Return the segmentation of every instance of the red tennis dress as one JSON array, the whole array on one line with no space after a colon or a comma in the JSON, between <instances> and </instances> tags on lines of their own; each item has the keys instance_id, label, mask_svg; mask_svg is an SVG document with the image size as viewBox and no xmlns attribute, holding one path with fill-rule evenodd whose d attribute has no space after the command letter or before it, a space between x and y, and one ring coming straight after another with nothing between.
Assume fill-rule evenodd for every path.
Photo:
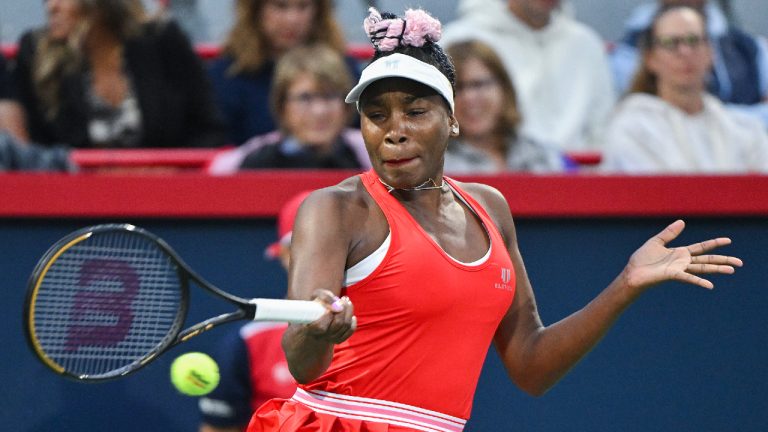
<instances>
[{"instance_id":1,"label":"red tennis dress","mask_svg":"<svg viewBox=\"0 0 768 432\"><path fill-rule=\"evenodd\" d=\"M515 271L501 236L485 210L450 179L446 179L456 194L468 204L484 225L491 241L490 251L480 262L469 264L460 263L445 253L411 216L398 200L391 196L372 170L360 175L365 187L383 211L390 228L390 245L383 260L368 277L343 289L354 305L358 323L357 331L345 342L336 346L330 367L323 375L307 385L300 385L291 399L274 399L261 406L252 417L248 431L366 431L461 431L470 415L474 392L488 348L500 321L511 304L515 290Z\"/></svg>"}]
</instances>

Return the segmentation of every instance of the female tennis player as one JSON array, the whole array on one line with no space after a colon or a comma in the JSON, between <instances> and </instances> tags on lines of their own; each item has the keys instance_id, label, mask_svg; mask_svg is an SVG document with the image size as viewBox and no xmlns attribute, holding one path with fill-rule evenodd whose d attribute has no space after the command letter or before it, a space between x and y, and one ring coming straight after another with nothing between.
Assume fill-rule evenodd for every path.
<instances>
[{"instance_id":1,"label":"female tennis player","mask_svg":"<svg viewBox=\"0 0 768 432\"><path fill-rule=\"evenodd\" d=\"M289 298L325 301L330 311L312 324L290 326L282 340L289 366L300 387L291 399L269 401L254 414L248 431L461 431L469 417L473 396L489 344L493 341L513 381L526 392L539 396L552 386L599 341L623 310L651 286L671 279L710 289L713 283L697 275L707 273L732 273L741 260L708 252L731 241L723 237L672 249L666 246L680 234L685 224L677 220L644 244L631 257L616 279L583 309L553 325L543 326L517 243L514 224L507 202L499 192L485 185L458 182L443 176L443 157L449 137L458 133L453 100L454 67L436 43L440 36L440 23L421 10L408 10L403 18L371 11L364 25L377 51L346 101L356 102L361 115L363 136L374 169L309 195L299 211L295 225L289 277Z\"/></svg>"}]
</instances>

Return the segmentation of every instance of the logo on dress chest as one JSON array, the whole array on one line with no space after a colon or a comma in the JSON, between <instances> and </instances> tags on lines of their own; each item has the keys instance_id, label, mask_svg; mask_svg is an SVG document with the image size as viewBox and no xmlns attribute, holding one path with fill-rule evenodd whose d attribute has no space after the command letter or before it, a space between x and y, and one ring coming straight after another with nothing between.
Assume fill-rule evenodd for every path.
<instances>
[{"instance_id":1,"label":"logo on dress chest","mask_svg":"<svg viewBox=\"0 0 768 432\"><path fill-rule=\"evenodd\" d=\"M494 288L503 290L508 291L514 291L514 286L510 284L512 277L512 270L509 268L500 268L500 282L494 283Z\"/></svg>"}]
</instances>

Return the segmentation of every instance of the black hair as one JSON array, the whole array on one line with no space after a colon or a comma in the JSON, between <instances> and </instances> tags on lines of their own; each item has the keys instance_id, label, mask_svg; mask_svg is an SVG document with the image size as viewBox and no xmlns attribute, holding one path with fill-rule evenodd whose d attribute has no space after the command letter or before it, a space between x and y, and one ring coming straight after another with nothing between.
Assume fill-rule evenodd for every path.
<instances>
[{"instance_id":1,"label":"black hair","mask_svg":"<svg viewBox=\"0 0 768 432\"><path fill-rule=\"evenodd\" d=\"M375 51L371 63L383 57L393 54L398 53L410 56L433 66L446 76L452 87L455 91L456 77L456 73L454 65L450 58L441 47L434 41L427 39L421 47L400 44L394 50L388 51L380 51L375 43L374 45ZM382 19L398 19L398 16L389 12L381 12Z\"/></svg>"}]
</instances>

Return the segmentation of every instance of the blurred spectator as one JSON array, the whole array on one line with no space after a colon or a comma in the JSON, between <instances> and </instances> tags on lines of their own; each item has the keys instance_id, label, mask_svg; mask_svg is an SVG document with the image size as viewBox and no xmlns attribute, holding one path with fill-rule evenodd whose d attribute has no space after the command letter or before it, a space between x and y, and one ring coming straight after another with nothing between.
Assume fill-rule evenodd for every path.
<instances>
[{"instance_id":1,"label":"blurred spectator","mask_svg":"<svg viewBox=\"0 0 768 432\"><path fill-rule=\"evenodd\" d=\"M745 114L729 112L718 99L706 93L705 82L712 60L712 50L706 34L704 17L698 10L688 7L676 6L662 9L640 41L642 61L629 93L619 105L608 127L604 163L605 170L629 173L735 173L768 171L768 135L758 120Z\"/></svg>"},{"instance_id":2,"label":"blurred spectator","mask_svg":"<svg viewBox=\"0 0 768 432\"><path fill-rule=\"evenodd\" d=\"M4 119L4 111L7 109L11 95L10 72L4 56L0 52L0 130L8 130L9 126Z\"/></svg>"},{"instance_id":3,"label":"blurred spectator","mask_svg":"<svg viewBox=\"0 0 768 432\"><path fill-rule=\"evenodd\" d=\"M174 22L146 19L140 0L47 0L45 4L48 20L46 27L27 32L22 37L14 76L18 99L24 108L30 140L48 145L64 141L74 147L216 147L225 144L224 130L214 104L205 70L187 38Z\"/></svg>"},{"instance_id":4,"label":"blurred spectator","mask_svg":"<svg viewBox=\"0 0 768 432\"><path fill-rule=\"evenodd\" d=\"M199 400L199 406L202 416L201 432L239 432L244 431L254 411L266 401L272 398L287 398L293 395L296 388L296 384L289 370L281 345L281 338L288 324L282 323L252 322L237 328L221 341L218 352L214 356L220 366L221 380L219 386L211 393ZM290 248L293 223L299 207L310 192L306 191L295 195L284 204L278 215L278 240L267 248L266 257L273 259L279 259L283 269L287 271L290 263Z\"/></svg>"},{"instance_id":5,"label":"blurred spectator","mask_svg":"<svg viewBox=\"0 0 768 432\"><path fill-rule=\"evenodd\" d=\"M615 101L614 89L604 43L596 32L571 18L560 10L560 0L492 0L460 0L457 20L447 25L441 43L446 46L461 40L478 39L490 45L501 57L517 89L522 117L521 133L545 143L551 143L563 151L599 150L598 138Z\"/></svg>"},{"instance_id":6,"label":"blurred spectator","mask_svg":"<svg viewBox=\"0 0 768 432\"><path fill-rule=\"evenodd\" d=\"M13 96L15 88L11 81L11 76L9 66L1 52L0 54L0 131L4 131L12 135L15 141L24 142L28 142L28 135L24 126L23 111L19 104L13 101Z\"/></svg>"},{"instance_id":7,"label":"blurred spectator","mask_svg":"<svg viewBox=\"0 0 768 432\"><path fill-rule=\"evenodd\" d=\"M160 0L163 4L163 11L170 18L177 22L194 43L207 42L209 39L207 22L202 15L200 8L199 0Z\"/></svg>"},{"instance_id":8,"label":"blurred spectator","mask_svg":"<svg viewBox=\"0 0 768 432\"><path fill-rule=\"evenodd\" d=\"M69 150L61 145L51 149L23 142L16 136L8 132L13 128L14 121L8 120L15 108L14 104L10 99L12 92L10 79L5 59L0 53L0 172L21 170L30 171L74 171L75 167L69 159Z\"/></svg>"},{"instance_id":9,"label":"blurred spectator","mask_svg":"<svg viewBox=\"0 0 768 432\"><path fill-rule=\"evenodd\" d=\"M342 57L336 50L323 45L308 45L295 48L282 56L275 69L274 83L271 94L271 106L279 125L279 130L265 135L256 136L241 146L221 154L211 163L210 172L214 174L228 174L240 169L275 168L285 169L296 168L360 169L371 167L359 129L345 128L353 114L351 105L345 104L344 97L354 84Z\"/></svg>"},{"instance_id":10,"label":"blurred spectator","mask_svg":"<svg viewBox=\"0 0 768 432\"><path fill-rule=\"evenodd\" d=\"M520 120L515 89L501 60L491 47L481 41L465 41L448 46L446 51L453 61L456 69L456 81L455 115L460 125L460 135L449 141L445 159L444 171L449 174L495 173L505 171L521 171L542 172L563 171L564 159L554 146L546 146L517 132Z\"/></svg>"},{"instance_id":11,"label":"blurred spectator","mask_svg":"<svg viewBox=\"0 0 768 432\"><path fill-rule=\"evenodd\" d=\"M11 88L9 70L4 56L0 52L0 100L8 99L10 96Z\"/></svg>"},{"instance_id":12,"label":"blurred spectator","mask_svg":"<svg viewBox=\"0 0 768 432\"><path fill-rule=\"evenodd\" d=\"M63 146L45 147L36 144L22 143L6 132L0 132L0 172L5 171L59 171L72 172L76 170L76 167L69 157L70 153L69 149Z\"/></svg>"},{"instance_id":13,"label":"blurred spectator","mask_svg":"<svg viewBox=\"0 0 768 432\"><path fill-rule=\"evenodd\" d=\"M614 76L618 91L622 93L628 88L639 61L638 44L641 35L647 28L660 6L684 5L692 7L703 12L706 17L707 32L713 51L713 66L708 73L707 90L729 105L729 108L743 111L758 117L768 128L768 48L764 39L747 34L727 21L726 17L716 2L703 0L660 0L657 2L645 3L635 9L627 22L625 35L612 52L611 59Z\"/></svg>"},{"instance_id":14,"label":"blurred spectator","mask_svg":"<svg viewBox=\"0 0 768 432\"><path fill-rule=\"evenodd\" d=\"M342 31L335 20L331 0L237 0L235 22L224 45L222 57L212 63L209 72L213 80L217 101L228 124L230 142L239 145L251 137L269 132L276 128L275 121L269 110L269 95L272 84L275 62L288 50L299 45L313 43L324 43L343 55L346 46ZM359 74L355 59L347 58L348 66L356 78Z\"/></svg>"}]
</instances>

